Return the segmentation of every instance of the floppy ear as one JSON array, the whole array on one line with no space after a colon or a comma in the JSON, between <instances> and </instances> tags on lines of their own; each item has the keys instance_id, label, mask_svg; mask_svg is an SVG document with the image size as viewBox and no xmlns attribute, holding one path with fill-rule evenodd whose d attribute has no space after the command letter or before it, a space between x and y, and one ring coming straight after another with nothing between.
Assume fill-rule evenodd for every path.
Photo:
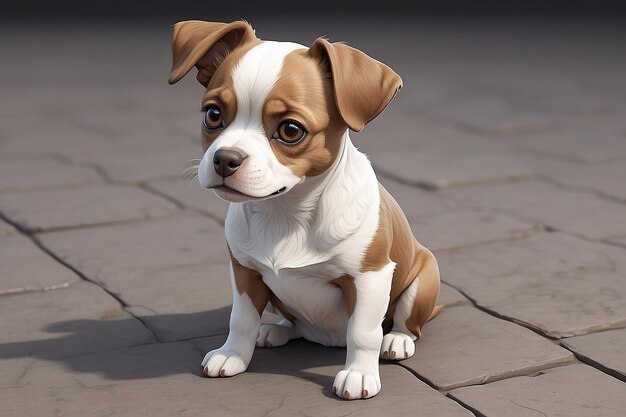
<instances>
[{"instance_id":1,"label":"floppy ear","mask_svg":"<svg viewBox=\"0 0 626 417\"><path fill-rule=\"evenodd\" d=\"M175 24L172 37L172 49L173 63L168 82L174 84L184 77L195 65L198 69L197 80L206 87L217 68L224 58L237 47L256 39L254 31L250 25L242 21L238 21L230 23L219 23L199 21L184 21Z\"/></svg>"},{"instance_id":2,"label":"floppy ear","mask_svg":"<svg viewBox=\"0 0 626 417\"><path fill-rule=\"evenodd\" d=\"M350 129L358 132L369 122L382 112L402 86L402 81L398 74L381 62L377 61L360 51L342 43L330 43L322 38L318 38L310 48L309 53L314 58L328 61L332 75L334 90L334 96L339 113Z\"/></svg>"}]
</instances>

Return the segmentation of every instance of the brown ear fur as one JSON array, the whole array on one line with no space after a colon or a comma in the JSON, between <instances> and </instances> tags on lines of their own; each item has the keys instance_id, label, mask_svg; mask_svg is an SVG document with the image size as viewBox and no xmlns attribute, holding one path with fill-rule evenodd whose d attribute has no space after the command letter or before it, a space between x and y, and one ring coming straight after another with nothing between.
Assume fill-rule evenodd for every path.
<instances>
[{"instance_id":1,"label":"brown ear fur","mask_svg":"<svg viewBox=\"0 0 626 417\"><path fill-rule=\"evenodd\" d=\"M168 82L174 84L184 77L195 65L198 69L197 80L206 87L217 67L226 56L236 47L252 41L256 39L254 31L250 25L242 21L238 21L230 23L219 23L199 21L184 21L175 24L172 37L172 49L173 63Z\"/></svg>"},{"instance_id":2,"label":"brown ear fur","mask_svg":"<svg viewBox=\"0 0 626 417\"><path fill-rule=\"evenodd\" d=\"M331 69L336 104L341 116L351 130L360 131L369 122L382 112L402 86L402 81L399 75L383 63L377 61L360 51L342 43L330 43L322 38L318 38L311 47L309 53L315 58L328 61Z\"/></svg>"}]
</instances>

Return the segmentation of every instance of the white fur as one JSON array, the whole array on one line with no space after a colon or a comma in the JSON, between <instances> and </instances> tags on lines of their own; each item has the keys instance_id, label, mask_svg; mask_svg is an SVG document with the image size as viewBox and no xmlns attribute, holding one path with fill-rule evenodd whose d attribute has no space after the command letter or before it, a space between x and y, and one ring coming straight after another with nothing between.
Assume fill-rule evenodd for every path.
<instances>
[{"instance_id":1,"label":"white fur","mask_svg":"<svg viewBox=\"0 0 626 417\"><path fill-rule=\"evenodd\" d=\"M290 169L279 163L272 151L262 123L262 115L263 105L270 91L278 79L285 56L291 52L304 46L294 43L266 41L248 51L233 70L232 77L237 103L237 113L233 121L208 148L201 161L198 174L200 184L207 189L223 184L251 197L222 190L214 190L219 197L228 201L237 202L266 198L283 187L287 191L300 182L301 178L293 174ZM236 173L224 179L216 173L213 164L213 155L219 149L224 147L239 149L248 156Z\"/></svg>"},{"instance_id":2,"label":"white fur","mask_svg":"<svg viewBox=\"0 0 626 417\"><path fill-rule=\"evenodd\" d=\"M338 373L333 384L333 391L345 399L369 398L377 394L381 388L378 361L379 352L383 338L382 322L388 306L393 273L396 264L391 262L379 271L372 271L359 274L354 280L357 292L355 308L353 314L349 319L347 333L347 359L343 370Z\"/></svg>"},{"instance_id":3,"label":"white fur","mask_svg":"<svg viewBox=\"0 0 626 417\"><path fill-rule=\"evenodd\" d=\"M245 371L252 357L255 343L260 325L260 317L249 296L245 293L239 294L236 288L232 264L230 268L230 274L233 299L233 305L230 320L230 329L228 337L224 345L220 348L207 353L202 362L202 366L206 375L211 377L224 376L232 376Z\"/></svg>"}]
</instances>

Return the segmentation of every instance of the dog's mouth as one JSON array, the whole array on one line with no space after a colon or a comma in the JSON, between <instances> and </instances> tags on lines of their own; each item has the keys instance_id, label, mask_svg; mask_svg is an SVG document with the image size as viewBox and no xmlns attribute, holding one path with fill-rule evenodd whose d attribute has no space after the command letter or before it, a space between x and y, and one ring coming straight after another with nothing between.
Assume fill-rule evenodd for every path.
<instances>
[{"instance_id":1,"label":"dog's mouth","mask_svg":"<svg viewBox=\"0 0 626 417\"><path fill-rule=\"evenodd\" d=\"M215 190L223 191L238 196L247 198L253 200L261 200L270 197L278 195L286 191L287 187L283 187L263 197L258 197L247 194L230 187L224 184L222 184L211 188Z\"/></svg>"}]
</instances>

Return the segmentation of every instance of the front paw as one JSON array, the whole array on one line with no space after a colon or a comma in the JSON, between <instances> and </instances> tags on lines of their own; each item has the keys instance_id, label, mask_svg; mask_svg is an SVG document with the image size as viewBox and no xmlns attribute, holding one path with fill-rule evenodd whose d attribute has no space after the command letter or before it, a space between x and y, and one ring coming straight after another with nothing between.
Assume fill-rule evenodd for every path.
<instances>
[{"instance_id":1,"label":"front paw","mask_svg":"<svg viewBox=\"0 0 626 417\"><path fill-rule=\"evenodd\" d=\"M374 397L380 391L381 387L380 377L371 373L352 370L342 370L337 375L333 384L333 392L340 397L347 400L366 398Z\"/></svg>"},{"instance_id":2,"label":"front paw","mask_svg":"<svg viewBox=\"0 0 626 417\"><path fill-rule=\"evenodd\" d=\"M205 356L202 362L202 366L204 374L209 377L227 377L236 375L245 371L248 364L240 355L234 352L223 351L219 349L208 352Z\"/></svg>"}]
</instances>

